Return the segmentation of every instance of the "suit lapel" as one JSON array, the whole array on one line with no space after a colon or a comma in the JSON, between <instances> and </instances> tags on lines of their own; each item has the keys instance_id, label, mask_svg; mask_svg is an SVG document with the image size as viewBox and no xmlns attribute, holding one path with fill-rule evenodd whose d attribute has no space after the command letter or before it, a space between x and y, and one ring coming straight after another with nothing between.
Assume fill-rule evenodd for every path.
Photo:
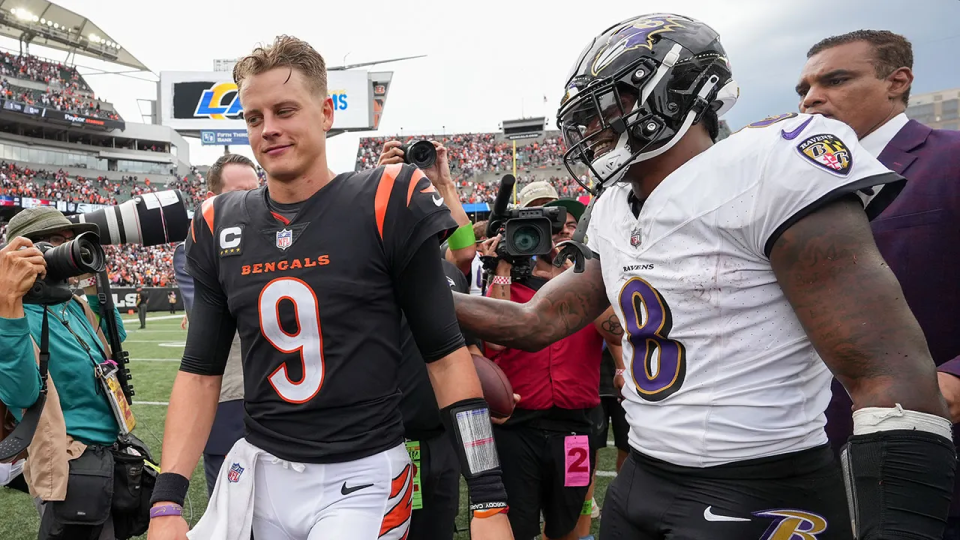
<instances>
[{"instance_id":1,"label":"suit lapel","mask_svg":"<svg viewBox=\"0 0 960 540\"><path fill-rule=\"evenodd\" d=\"M928 127L913 120L909 120L887 145L878 157L879 161L893 171L903 176L907 170L916 160L918 156L912 152L924 143L932 130Z\"/></svg>"},{"instance_id":2,"label":"suit lapel","mask_svg":"<svg viewBox=\"0 0 960 540\"><path fill-rule=\"evenodd\" d=\"M878 158L881 163L889 169L902 176L906 170L918 157L893 147L891 142L883 151Z\"/></svg>"}]
</instances>

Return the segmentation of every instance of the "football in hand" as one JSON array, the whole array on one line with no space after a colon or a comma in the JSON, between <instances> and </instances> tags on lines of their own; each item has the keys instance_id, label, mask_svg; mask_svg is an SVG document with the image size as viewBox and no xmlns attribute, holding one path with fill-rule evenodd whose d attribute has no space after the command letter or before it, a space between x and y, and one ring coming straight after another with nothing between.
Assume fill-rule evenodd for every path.
<instances>
[{"instance_id":1,"label":"football in hand","mask_svg":"<svg viewBox=\"0 0 960 540\"><path fill-rule=\"evenodd\" d=\"M495 418L505 418L510 416L513 412L515 405L512 386L504 373L494 362L482 356L472 355L473 360L481 385L484 398L489 405L491 416Z\"/></svg>"}]
</instances>

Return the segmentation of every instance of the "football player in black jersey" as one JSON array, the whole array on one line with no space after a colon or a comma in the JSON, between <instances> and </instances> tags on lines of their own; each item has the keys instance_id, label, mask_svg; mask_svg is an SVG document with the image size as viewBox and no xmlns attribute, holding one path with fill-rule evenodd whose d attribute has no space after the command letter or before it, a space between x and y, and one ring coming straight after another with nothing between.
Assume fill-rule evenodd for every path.
<instances>
[{"instance_id":1,"label":"football player in black jersey","mask_svg":"<svg viewBox=\"0 0 960 540\"><path fill-rule=\"evenodd\" d=\"M196 283L193 317L180 370L170 397L161 470L152 499L150 540L183 540L188 529L180 508L214 416L227 351L235 330L241 337L245 386L245 434L226 458L206 513L190 535L201 538L245 538L252 531L257 539L404 539L410 520L413 470L404 446L397 373L400 357L400 317L405 315L426 365L446 427L454 439L471 500L473 539L512 539L487 406L457 323L447 283L437 256L440 240L456 226L442 200L421 171L407 165L391 165L360 173L331 174L325 157L325 134L334 124L334 105L326 90L326 70L322 57L304 41L283 36L239 61L234 71L252 149L267 174L267 186L253 191L228 193L206 200L196 215L186 246L187 268Z\"/></svg>"}]
</instances>

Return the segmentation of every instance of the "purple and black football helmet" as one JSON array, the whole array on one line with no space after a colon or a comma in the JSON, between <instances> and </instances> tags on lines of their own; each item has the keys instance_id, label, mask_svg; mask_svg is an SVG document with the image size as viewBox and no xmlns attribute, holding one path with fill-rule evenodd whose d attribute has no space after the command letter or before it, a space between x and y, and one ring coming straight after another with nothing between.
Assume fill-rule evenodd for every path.
<instances>
[{"instance_id":1,"label":"purple and black football helmet","mask_svg":"<svg viewBox=\"0 0 960 540\"><path fill-rule=\"evenodd\" d=\"M710 109L720 116L733 106L740 93L717 32L702 22L673 14L651 14L632 18L612 26L597 37L583 50L568 77L557 120L567 149L563 159L570 174L580 181L573 167L576 163L585 164L602 187L607 187L622 179L628 167L666 152ZM600 191L584 186L595 195Z\"/></svg>"}]
</instances>

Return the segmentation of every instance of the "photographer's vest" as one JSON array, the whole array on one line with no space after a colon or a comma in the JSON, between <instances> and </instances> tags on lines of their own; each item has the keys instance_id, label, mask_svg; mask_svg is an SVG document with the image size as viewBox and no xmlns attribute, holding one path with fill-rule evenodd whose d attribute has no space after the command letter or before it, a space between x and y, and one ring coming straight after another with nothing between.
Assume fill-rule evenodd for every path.
<instances>
[{"instance_id":1,"label":"photographer's vest","mask_svg":"<svg viewBox=\"0 0 960 540\"><path fill-rule=\"evenodd\" d=\"M69 467L69 461L78 458L85 450L87 446L67 435L65 422L57 390L51 374L48 373L46 402L40 417L35 434L27 450L27 460L24 467L23 474L31 496L39 498L44 501L63 501L66 496ZM80 302L89 323L96 331L102 347L108 356L112 356L108 343L103 334L96 316L86 301L74 296L73 301ZM0 402L0 418L5 419L0 424L0 441L10 434L12 416L4 405ZM39 347L34 343L35 360L39 363Z\"/></svg>"}]
</instances>

